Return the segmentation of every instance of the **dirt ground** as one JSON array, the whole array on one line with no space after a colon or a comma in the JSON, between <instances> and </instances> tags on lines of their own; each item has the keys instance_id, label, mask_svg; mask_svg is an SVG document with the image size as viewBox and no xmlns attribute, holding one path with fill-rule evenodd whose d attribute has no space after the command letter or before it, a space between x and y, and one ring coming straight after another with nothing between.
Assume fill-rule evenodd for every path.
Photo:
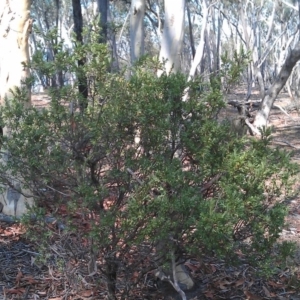
<instances>
[{"instance_id":1,"label":"dirt ground","mask_svg":"<svg viewBox=\"0 0 300 300\"><path fill-rule=\"evenodd\" d=\"M88 262L83 259L80 265L72 266L67 264L62 271L50 265L42 267L34 263L37 256L34 245L23 239L24 228L17 224L0 223L0 299L43 299L47 300L100 299L106 299L105 292L94 289L97 278L89 278L84 266ZM272 279L262 280L255 275L255 270L247 265L236 267L226 267L224 262L208 259L202 262L188 261L186 265L197 283L197 288L186 295L188 299L245 299L254 300L265 299L296 300L300 299L300 194L287 202L289 213L286 219L287 224L280 237L280 241L294 241L298 247L295 256L287 262L288 267L278 272ZM286 115L279 108L273 108L269 120L270 125L274 126L273 145L292 151L294 161L300 164L300 113L295 110ZM145 278L145 286L139 289L148 289L147 297L138 294L134 299L180 299L174 291L163 285L157 292L156 284L151 276ZM33 104L39 107L47 105L50 101L46 95L33 95ZM284 108L292 102L287 93L281 93L275 103ZM232 100L241 100L245 98L245 93L242 87L227 97ZM51 256L59 256L65 259L63 251L57 254L61 250L62 244L54 244ZM71 289L69 281L74 281L75 273L80 280L77 290ZM231 115L236 113L236 109L229 106L226 109L226 114ZM251 100L259 99L258 92L253 92ZM294 188L296 192L300 190L300 182L296 182ZM79 247L83 246L74 242L73 247Z\"/></svg>"}]
</instances>

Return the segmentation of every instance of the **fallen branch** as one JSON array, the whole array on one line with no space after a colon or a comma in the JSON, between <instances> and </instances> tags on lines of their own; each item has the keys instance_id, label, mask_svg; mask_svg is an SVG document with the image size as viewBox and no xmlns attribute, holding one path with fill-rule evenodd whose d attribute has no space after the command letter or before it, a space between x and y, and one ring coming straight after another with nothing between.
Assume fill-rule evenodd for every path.
<instances>
[{"instance_id":1,"label":"fallen branch","mask_svg":"<svg viewBox=\"0 0 300 300\"><path fill-rule=\"evenodd\" d=\"M297 147L290 143L286 141L280 140L274 140L272 141L281 143L286 144L291 147L295 149L300 149L300 148Z\"/></svg>"},{"instance_id":2,"label":"fallen branch","mask_svg":"<svg viewBox=\"0 0 300 300\"><path fill-rule=\"evenodd\" d=\"M279 109L286 115L291 119L294 120L296 120L288 114L280 105L273 104L273 107L275 107Z\"/></svg>"},{"instance_id":3,"label":"fallen branch","mask_svg":"<svg viewBox=\"0 0 300 300\"><path fill-rule=\"evenodd\" d=\"M133 178L141 185L143 185L143 181L138 178L133 171L129 168L127 168L127 172L131 175L132 175Z\"/></svg>"},{"instance_id":4,"label":"fallen branch","mask_svg":"<svg viewBox=\"0 0 300 300\"><path fill-rule=\"evenodd\" d=\"M186 300L187 299L185 294L183 290L180 287L178 283L176 272L176 266L174 252L171 253L172 264L173 278L173 282L171 281L169 277L169 281L174 288L180 295L182 299L182 300Z\"/></svg>"},{"instance_id":5,"label":"fallen branch","mask_svg":"<svg viewBox=\"0 0 300 300\"><path fill-rule=\"evenodd\" d=\"M259 135L261 135L260 131L252 124L250 122L248 118L245 119L245 124L248 126L250 130L252 135L254 134Z\"/></svg>"},{"instance_id":6,"label":"fallen branch","mask_svg":"<svg viewBox=\"0 0 300 300\"><path fill-rule=\"evenodd\" d=\"M3 214L4 213L0 213L0 222L3 222L11 224L18 223L20 222L21 218L19 217L15 217ZM57 223L57 225L58 229L63 230L67 229L66 228L66 227L62 222L58 221L55 217L47 216L45 218L44 216L44 221L46 224L50 224ZM36 215L31 215L30 220L31 221L36 222L37 220L37 219Z\"/></svg>"},{"instance_id":7,"label":"fallen branch","mask_svg":"<svg viewBox=\"0 0 300 300\"><path fill-rule=\"evenodd\" d=\"M203 196L204 192L208 190L214 183L218 181L223 174L221 173L218 174L212 178L209 182L205 183L204 186L201 188L201 192Z\"/></svg>"},{"instance_id":8,"label":"fallen branch","mask_svg":"<svg viewBox=\"0 0 300 300\"><path fill-rule=\"evenodd\" d=\"M229 103L227 104L234 106L248 105L259 104L263 101L261 100L249 100L245 101L237 100L230 100L226 102Z\"/></svg>"}]
</instances>

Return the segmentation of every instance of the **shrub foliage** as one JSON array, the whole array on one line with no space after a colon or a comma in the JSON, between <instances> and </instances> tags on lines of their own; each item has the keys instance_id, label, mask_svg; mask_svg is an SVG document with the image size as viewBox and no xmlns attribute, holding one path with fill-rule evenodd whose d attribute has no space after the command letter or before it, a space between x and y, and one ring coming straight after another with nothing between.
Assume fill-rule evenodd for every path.
<instances>
[{"instance_id":1,"label":"shrub foliage","mask_svg":"<svg viewBox=\"0 0 300 300\"><path fill-rule=\"evenodd\" d=\"M73 72L86 75L89 82L89 105L82 113L76 108L81 96L73 86L68 85L48 90L51 101L46 108L24 107L24 91L16 89L12 100L6 103L0 110L2 124L11 129L11 134L2 138L3 147L8 150L9 158L6 164L0 166L1 175L8 170L20 174L36 198L36 206L32 209L38 217L38 222L30 225L34 236L42 231L51 237L51 229L43 221L44 214L51 214L66 224L66 231L76 233L92 242L92 253L98 253L104 258L101 270L106 277L110 294L114 293L117 274L126 273L128 279L138 268L140 279L146 272L157 267L157 245L162 241L168 241L160 251L160 262L168 261L172 250L181 257L213 255L233 260L242 254L250 262L265 262L271 258L270 251L284 224L286 209L282 201L290 186L290 177L297 171L286 152L269 147L270 137L267 131L261 139L237 138L227 125L219 123L216 116L224 104L218 84L203 84L199 79L188 83L182 74L156 76L156 70L162 66L152 58L143 58L131 71L131 78L126 78L125 73L115 74L107 72L109 57L105 47L92 38L89 44L78 46L70 56L61 48L58 62L44 63L39 52L33 59L31 67L52 76L58 71ZM190 87L190 99L186 102L181 101L186 87ZM77 61L83 56L87 64L78 68ZM78 218L83 220L82 226L78 229ZM126 293L130 294L132 286L128 285Z\"/></svg>"}]
</instances>

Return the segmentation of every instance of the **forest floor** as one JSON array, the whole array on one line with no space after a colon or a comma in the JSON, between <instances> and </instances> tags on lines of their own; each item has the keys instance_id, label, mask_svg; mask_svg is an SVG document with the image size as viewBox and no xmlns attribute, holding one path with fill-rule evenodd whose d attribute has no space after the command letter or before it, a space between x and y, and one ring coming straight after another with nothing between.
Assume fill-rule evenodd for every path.
<instances>
[{"instance_id":1,"label":"forest floor","mask_svg":"<svg viewBox=\"0 0 300 300\"><path fill-rule=\"evenodd\" d=\"M57 239L49 248L49 259L47 264L38 263L37 245L25 238L25 228L19 224L0 223L0 300L21 299L66 300L87 299L106 299L105 287L101 283L101 278L99 274L89 275L87 269L87 258L83 256L79 261L74 262L67 254L65 247L67 242L74 252L83 250L84 245L78 240L61 232L57 231ZM211 258L201 261L187 261L186 265L197 285L193 291L187 293L187 299L243 299L256 300L263 299L300 300L300 195L288 200L289 213L286 219L286 226L281 235L280 241L293 241L298 246L295 255L288 260L282 269L278 268L278 272L266 280L257 275L257 270L246 264L234 267L229 267L222 261ZM274 146L278 146L293 152L293 160L300 164L300 113L295 110L286 115L280 109L271 109L270 124L274 126L273 141ZM166 285L157 288L153 277L150 273L145 279L143 286L136 287L136 295L125 299L181 299L171 287ZM282 108L292 103L287 93L281 93L276 101ZM33 99L34 105L39 106L47 105L49 99L44 95L34 95ZM242 89L237 90L227 97L233 100L241 100L245 98L245 94ZM222 113L229 116L237 114L235 109L229 106ZM60 258L64 263L59 266L53 262L53 258ZM294 184L295 192L300 191L300 181ZM252 93L251 100L259 99L257 91Z\"/></svg>"}]
</instances>

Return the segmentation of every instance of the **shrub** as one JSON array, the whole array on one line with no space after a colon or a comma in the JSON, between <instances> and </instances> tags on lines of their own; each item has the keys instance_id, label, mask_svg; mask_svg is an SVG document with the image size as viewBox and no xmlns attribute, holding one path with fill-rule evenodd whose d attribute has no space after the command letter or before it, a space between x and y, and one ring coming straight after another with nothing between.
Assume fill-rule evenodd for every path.
<instances>
[{"instance_id":1,"label":"shrub","mask_svg":"<svg viewBox=\"0 0 300 300\"><path fill-rule=\"evenodd\" d=\"M129 80L122 74L112 74L107 72L108 55L103 45L93 42L75 49L73 55L61 55L60 70L84 72L89 80L89 105L83 113L70 108L70 104L79 103L80 96L74 87L68 86L49 90L51 101L47 108L25 107L23 90L14 90L14 97L0 109L2 124L11 128L11 135L3 137L3 146L10 153L7 165L0 165L0 172L5 173L9 168L13 172L20 172L26 184L35 195L36 205L33 209L39 220L31 226L31 237L37 236L37 232L47 231L47 238L52 231L43 222L43 216L49 213L66 223L68 232L80 234L80 238L89 238L92 255L102 255L104 264L99 267L106 277L109 294L114 295L119 274L126 273L126 278L136 278L127 284L123 292L130 296L134 285L146 272L157 267L157 245L162 241L168 241L160 249L159 265L169 260L172 251L181 256L191 256L216 255L233 261L241 252L251 263L266 262L284 224L285 206L279 199L287 194L291 183L290 178L297 170L286 152L269 147L270 140L269 133L265 133L262 139L237 138L226 125L220 125L215 118L216 114L224 105L219 88L209 85L199 91L199 82L188 83L182 74L155 76L159 62L147 57L135 66ZM185 102L180 101L187 86L191 89L190 100ZM87 57L86 64L79 70L75 60L82 56ZM43 70L42 61L33 60L33 67ZM56 69L48 65L47 72ZM137 279L135 272L138 268L140 272Z\"/></svg>"}]
</instances>

